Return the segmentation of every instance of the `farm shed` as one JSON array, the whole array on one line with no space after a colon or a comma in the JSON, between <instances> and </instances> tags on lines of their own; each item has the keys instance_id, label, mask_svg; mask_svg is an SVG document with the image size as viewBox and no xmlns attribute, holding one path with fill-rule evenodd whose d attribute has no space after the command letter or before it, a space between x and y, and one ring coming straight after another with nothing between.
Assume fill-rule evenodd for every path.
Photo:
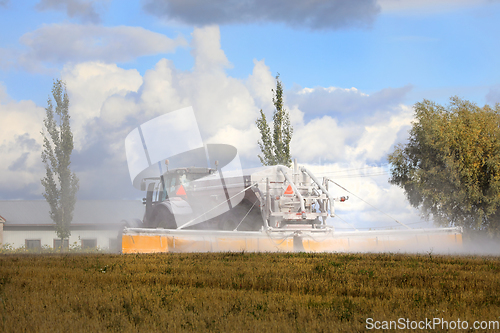
<instances>
[{"instance_id":1,"label":"farm shed","mask_svg":"<svg viewBox=\"0 0 500 333\"><path fill-rule=\"evenodd\" d=\"M79 200L76 204L70 229L72 234L68 239L64 240L62 246L67 247L73 245L77 245L83 248L98 248L111 251L119 251L121 247L121 233L124 226L133 226L133 219L143 220L144 206L140 200ZM50 217L50 205L44 200L0 200L0 243L14 247L38 248L45 247L57 248L61 246L61 241L57 236L54 223Z\"/></svg>"}]
</instances>

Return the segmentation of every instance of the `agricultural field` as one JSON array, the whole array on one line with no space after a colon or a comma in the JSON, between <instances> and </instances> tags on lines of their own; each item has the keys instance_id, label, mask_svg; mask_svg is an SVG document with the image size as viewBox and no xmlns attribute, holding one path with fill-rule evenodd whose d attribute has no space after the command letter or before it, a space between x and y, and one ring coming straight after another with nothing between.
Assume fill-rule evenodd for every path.
<instances>
[{"instance_id":1,"label":"agricultural field","mask_svg":"<svg viewBox=\"0 0 500 333\"><path fill-rule=\"evenodd\" d=\"M356 332L391 324L406 325L405 332L414 323L436 320L447 321L448 329L438 326L415 331L453 331L451 324L459 319L462 326L466 320L470 332L475 321L500 321L500 257L443 256L431 254L320 254L298 253L216 253L119 255L115 254L68 254L0 254L0 332L180 332L184 331L229 332Z\"/></svg>"}]
</instances>

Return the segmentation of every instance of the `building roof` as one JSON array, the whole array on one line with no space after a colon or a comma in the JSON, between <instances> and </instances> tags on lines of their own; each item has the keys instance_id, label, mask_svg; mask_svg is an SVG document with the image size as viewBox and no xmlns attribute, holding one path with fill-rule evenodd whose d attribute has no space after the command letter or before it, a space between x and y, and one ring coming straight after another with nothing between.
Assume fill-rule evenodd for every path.
<instances>
[{"instance_id":1,"label":"building roof","mask_svg":"<svg viewBox=\"0 0 500 333\"><path fill-rule=\"evenodd\" d=\"M5 222L5 220L0 214L0 222Z\"/></svg>"},{"instance_id":2,"label":"building roof","mask_svg":"<svg viewBox=\"0 0 500 333\"><path fill-rule=\"evenodd\" d=\"M144 214L144 206L140 200L78 200L75 205L73 216L72 225L99 224L121 224L123 220L142 219ZM5 221L5 226L12 225L53 225L53 221L50 217L50 205L44 200L0 200L0 212Z\"/></svg>"}]
</instances>

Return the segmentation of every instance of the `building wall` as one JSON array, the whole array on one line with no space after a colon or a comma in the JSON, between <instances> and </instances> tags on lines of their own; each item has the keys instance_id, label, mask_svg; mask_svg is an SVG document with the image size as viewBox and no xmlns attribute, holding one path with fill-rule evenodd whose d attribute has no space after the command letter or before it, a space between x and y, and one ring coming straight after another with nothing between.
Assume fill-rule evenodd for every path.
<instances>
[{"instance_id":1,"label":"building wall","mask_svg":"<svg viewBox=\"0 0 500 333\"><path fill-rule=\"evenodd\" d=\"M56 232L51 230L39 230L35 231L31 230L4 230L3 237L3 243L11 246L15 248L19 248L25 245L27 239L32 240L41 240L41 246L51 247L52 248L54 244L54 239L58 239ZM81 239L96 239L98 248L105 250L110 249L110 239L116 240L119 235L119 230L73 230L69 239L69 245L72 246L76 242L77 245L81 246Z\"/></svg>"}]
</instances>

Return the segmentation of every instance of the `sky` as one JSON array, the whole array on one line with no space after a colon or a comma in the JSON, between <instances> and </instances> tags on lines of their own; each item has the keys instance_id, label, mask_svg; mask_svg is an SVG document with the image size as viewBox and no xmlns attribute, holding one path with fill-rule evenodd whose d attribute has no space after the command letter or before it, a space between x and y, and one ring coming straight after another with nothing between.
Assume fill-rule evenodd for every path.
<instances>
[{"instance_id":1,"label":"sky","mask_svg":"<svg viewBox=\"0 0 500 333\"><path fill-rule=\"evenodd\" d=\"M328 176L351 193L331 184L333 196L350 195L349 201L336 205L338 218L328 221L340 230L351 228L382 228L398 226L396 220L417 228L429 226L408 203L402 190L390 184L387 157L397 143L405 143L413 118L413 105L425 98L445 105L453 95L481 105L500 103L499 67L500 0L309 0L243 1L232 0L208 1L145 0L141 1L93 0L52 0L24 1L0 0L0 199L42 199L44 167L41 161L43 119L54 79L65 81L70 101L71 124L75 142L71 166L81 181L78 199L136 199L145 195L133 187L128 173L124 141L130 131L145 122L166 113L190 106L194 109L204 143L229 143L237 148L243 169L259 166L259 133L255 125L261 108L270 120L273 112L272 93L278 75L284 86L285 104L294 130L291 145L292 156L319 176Z\"/></svg>"}]
</instances>

